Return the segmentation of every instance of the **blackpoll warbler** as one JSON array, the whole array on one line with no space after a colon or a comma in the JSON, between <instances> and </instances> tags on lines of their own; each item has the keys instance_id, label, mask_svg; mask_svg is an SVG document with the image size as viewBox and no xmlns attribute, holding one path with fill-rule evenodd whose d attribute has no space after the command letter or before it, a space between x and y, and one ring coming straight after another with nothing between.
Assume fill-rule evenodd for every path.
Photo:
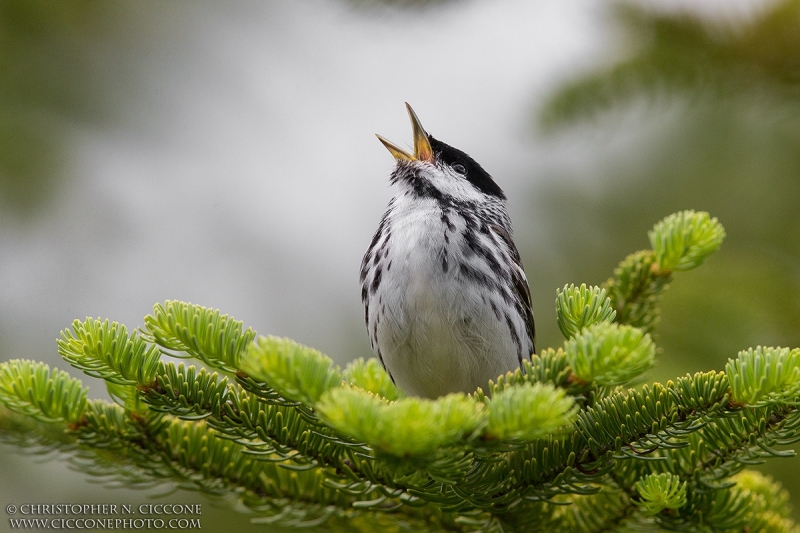
<instances>
[{"instance_id":1,"label":"blackpoll warbler","mask_svg":"<svg viewBox=\"0 0 800 533\"><path fill-rule=\"evenodd\" d=\"M371 347L398 387L411 395L433 398L452 392L472 392L502 374L515 369L534 352L534 324L528 284L513 238L503 192L482 167L465 153L438 140L426 133L412 108L406 104L412 122L414 141L413 154L378 136L398 162L389 180L400 189L390 202L362 262L361 270L362 298Z\"/></svg>"}]
</instances>

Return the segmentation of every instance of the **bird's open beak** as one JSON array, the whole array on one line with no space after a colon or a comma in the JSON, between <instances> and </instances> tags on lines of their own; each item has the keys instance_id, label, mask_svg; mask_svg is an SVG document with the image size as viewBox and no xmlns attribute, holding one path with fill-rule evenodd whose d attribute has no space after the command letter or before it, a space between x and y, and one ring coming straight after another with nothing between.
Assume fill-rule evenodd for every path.
<instances>
[{"instance_id":1,"label":"bird's open beak","mask_svg":"<svg viewBox=\"0 0 800 533\"><path fill-rule=\"evenodd\" d=\"M379 135L377 137L397 160L416 161L414 160L424 161L432 163L434 160L434 154L427 134L421 124L416 114L409 104L405 103L412 123L414 139L414 153L413 155Z\"/></svg>"}]
</instances>

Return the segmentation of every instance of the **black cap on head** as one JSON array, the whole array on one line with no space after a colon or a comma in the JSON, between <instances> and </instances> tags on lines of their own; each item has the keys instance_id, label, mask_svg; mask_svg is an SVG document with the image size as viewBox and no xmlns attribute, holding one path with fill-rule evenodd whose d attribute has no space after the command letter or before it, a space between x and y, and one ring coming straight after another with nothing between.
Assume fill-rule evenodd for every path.
<instances>
[{"instance_id":1,"label":"black cap on head","mask_svg":"<svg viewBox=\"0 0 800 533\"><path fill-rule=\"evenodd\" d=\"M464 178L485 194L497 197L502 199L506 198L501 188L496 184L488 173L477 162L464 152L436 139L432 136L428 134L428 139L433 150L436 158L443 163L452 166L458 164L463 166L466 171Z\"/></svg>"}]
</instances>

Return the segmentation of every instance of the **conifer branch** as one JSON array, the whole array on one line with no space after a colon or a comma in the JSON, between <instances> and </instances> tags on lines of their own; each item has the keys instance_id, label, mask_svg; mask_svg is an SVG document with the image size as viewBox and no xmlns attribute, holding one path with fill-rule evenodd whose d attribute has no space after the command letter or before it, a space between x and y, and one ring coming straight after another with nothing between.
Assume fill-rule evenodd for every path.
<instances>
[{"instance_id":1,"label":"conifer branch","mask_svg":"<svg viewBox=\"0 0 800 533\"><path fill-rule=\"evenodd\" d=\"M196 305L170 301L156 305L139 333L111 321L90 318L63 332L57 348L67 362L88 375L104 379L115 403L88 399L81 381L41 363L17 360L0 363L0 423L4 437L32 450L62 450L76 467L111 484L171 484L213 495L234 494L264 522L300 527L326 526L344 531L357 524L385 527L403 524L416 530L495 531L570 529L576 531L773 527L786 532L795 527L784 510L767 503L784 493L772 482L742 469L767 459L794 455L778 448L800 440L800 349L758 347L740 352L721 372L700 373L624 391L652 365L656 351L650 334L658 321L657 299L674 273L696 267L720 246L725 230L706 214L687 211L663 219L649 235L654 249L629 256L603 288L571 285L558 292L556 303L559 325L566 338L562 347L543 351L472 395L454 394L433 401L403 396L376 360L355 360L342 370L322 353L284 338L262 337L228 315ZM196 359L208 369L160 361L161 354Z\"/></svg>"}]
</instances>

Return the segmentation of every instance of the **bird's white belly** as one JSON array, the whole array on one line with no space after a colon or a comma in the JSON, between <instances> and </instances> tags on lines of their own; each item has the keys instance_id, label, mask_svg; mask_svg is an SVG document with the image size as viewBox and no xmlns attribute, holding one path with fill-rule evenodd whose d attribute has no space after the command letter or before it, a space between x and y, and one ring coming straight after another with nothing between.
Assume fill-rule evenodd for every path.
<instances>
[{"instance_id":1,"label":"bird's white belly","mask_svg":"<svg viewBox=\"0 0 800 533\"><path fill-rule=\"evenodd\" d=\"M425 243L405 235L401 240L408 246L394 249L392 261L392 276L383 279L379 292L384 320L376 327L377 341L384 363L399 387L409 394L433 398L455 391L473 391L478 387L486 388L488 380L519 366L516 350L505 323L497 319L488 302L494 297L487 289L462 282L454 272L458 266L453 257L447 271L442 267L441 244L436 237L444 232L426 231Z\"/></svg>"}]
</instances>

